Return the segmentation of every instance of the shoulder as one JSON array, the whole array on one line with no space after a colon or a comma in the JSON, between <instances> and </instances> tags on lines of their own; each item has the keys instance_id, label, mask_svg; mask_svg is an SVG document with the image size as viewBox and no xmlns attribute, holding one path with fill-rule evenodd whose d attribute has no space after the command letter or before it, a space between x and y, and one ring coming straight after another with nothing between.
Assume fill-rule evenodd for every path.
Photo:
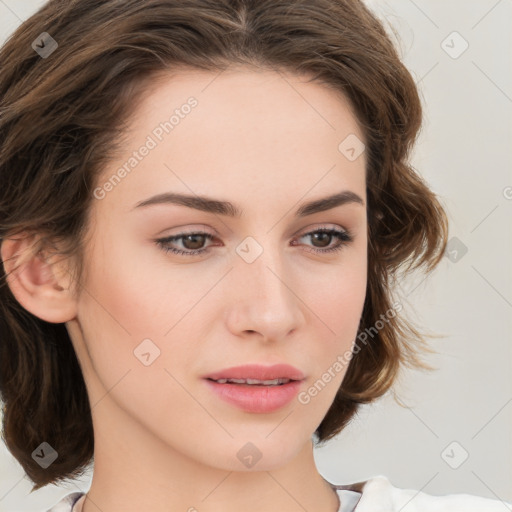
<instances>
[{"instance_id":1,"label":"shoulder","mask_svg":"<svg viewBox=\"0 0 512 512\"><path fill-rule=\"evenodd\" d=\"M453 494L441 496L431 495L418 490L398 488L393 485L388 478L382 475L378 475L367 480L347 485L334 485L335 489L355 491L361 494L354 512L467 512L503 512L508 509L512 511L512 504L496 499L491 499L468 494Z\"/></svg>"},{"instance_id":2,"label":"shoulder","mask_svg":"<svg viewBox=\"0 0 512 512\"><path fill-rule=\"evenodd\" d=\"M45 512L72 512L73 507L80 498L85 493L79 492L75 492L68 495L61 499L58 503Z\"/></svg>"}]
</instances>

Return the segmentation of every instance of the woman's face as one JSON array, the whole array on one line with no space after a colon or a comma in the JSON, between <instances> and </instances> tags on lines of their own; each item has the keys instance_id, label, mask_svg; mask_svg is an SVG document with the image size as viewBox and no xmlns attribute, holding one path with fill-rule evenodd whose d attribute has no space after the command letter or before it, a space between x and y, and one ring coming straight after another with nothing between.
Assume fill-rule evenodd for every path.
<instances>
[{"instance_id":1,"label":"woman's face","mask_svg":"<svg viewBox=\"0 0 512 512\"><path fill-rule=\"evenodd\" d=\"M345 375L363 307L367 278L367 226L363 135L345 99L326 86L291 75L234 69L218 74L196 71L183 72L149 91L132 118L123 157L111 163L95 189L82 293L78 298L77 319L67 323L83 369L90 396L96 434L109 430L119 439L136 428L159 446L211 466L232 470L250 470L247 456L261 457L254 466L258 470L277 468L298 454L325 416ZM206 376L222 378L225 369L248 364L266 366L286 363L299 371L295 376L278 367L275 377L303 379L281 386L211 382ZM244 378L272 376L249 371ZM173 203L171 194L189 196ZM317 201L338 196L325 204Z\"/></svg>"}]
</instances>

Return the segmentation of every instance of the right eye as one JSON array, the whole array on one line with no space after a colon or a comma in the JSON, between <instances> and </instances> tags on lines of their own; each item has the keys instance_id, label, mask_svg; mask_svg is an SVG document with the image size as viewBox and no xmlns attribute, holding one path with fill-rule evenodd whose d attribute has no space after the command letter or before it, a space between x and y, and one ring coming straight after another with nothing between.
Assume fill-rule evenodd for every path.
<instances>
[{"instance_id":1,"label":"right eye","mask_svg":"<svg viewBox=\"0 0 512 512\"><path fill-rule=\"evenodd\" d=\"M183 233L160 239L154 240L160 248L167 253L171 253L189 256L192 256L204 253L209 251L209 246L205 248L197 248L193 246L204 245L205 240L213 240L213 235L203 232L191 232L187 233ZM185 247L185 250L170 246L169 244L180 240L182 240L182 245L192 245L192 248Z\"/></svg>"}]
</instances>

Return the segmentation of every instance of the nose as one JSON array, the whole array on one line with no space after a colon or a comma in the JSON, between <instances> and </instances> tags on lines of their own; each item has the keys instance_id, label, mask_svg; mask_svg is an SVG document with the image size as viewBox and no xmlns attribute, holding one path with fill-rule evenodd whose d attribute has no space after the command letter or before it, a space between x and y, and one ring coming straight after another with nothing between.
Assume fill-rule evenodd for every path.
<instances>
[{"instance_id":1,"label":"nose","mask_svg":"<svg viewBox=\"0 0 512 512\"><path fill-rule=\"evenodd\" d=\"M265 247L263 251L255 260L250 263L242 257L236 258L233 270L230 272L227 320L228 328L234 335L258 337L263 341L278 341L286 338L301 327L305 322L305 316L304 312L305 304L304 298L300 296L298 281L297 270L286 265L286 255L278 248L276 243L276 247Z\"/></svg>"}]
</instances>

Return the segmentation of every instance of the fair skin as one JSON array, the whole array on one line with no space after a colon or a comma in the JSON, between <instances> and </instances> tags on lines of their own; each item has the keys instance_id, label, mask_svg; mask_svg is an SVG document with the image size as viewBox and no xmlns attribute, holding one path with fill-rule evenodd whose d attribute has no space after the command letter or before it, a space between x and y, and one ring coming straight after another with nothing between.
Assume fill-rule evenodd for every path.
<instances>
[{"instance_id":1,"label":"fair skin","mask_svg":"<svg viewBox=\"0 0 512 512\"><path fill-rule=\"evenodd\" d=\"M205 373L248 363L270 365L283 362L295 366L306 375L299 390L308 390L354 342L365 298L367 277L367 239L365 154L351 162L337 148L349 134L365 139L346 100L324 85L290 74L239 69L217 74L190 70L161 82L148 93L132 116L125 144L127 153L106 168L101 187L160 124L192 95L199 103L104 199L93 199L81 294L71 294L69 273L62 262L32 257L8 282L19 303L37 316L51 322L65 322L81 366L91 402L95 443L93 480L86 499L81 501L82 512L189 511L336 512L340 502L316 468L311 437L327 412L346 373L346 366L306 405L296 399L272 413L250 413L219 399L204 382ZM157 194L172 192L230 201L242 210L240 217L209 213L173 203L134 208L136 204ZM358 195L364 203L350 202L302 217L294 215L301 204L346 190ZM214 239L182 240L166 244L185 251L209 247L208 252L190 257L166 252L154 241L186 231L210 233ZM353 238L338 251L312 253L340 244L339 238L305 235L323 227L349 232ZM133 352L148 337L160 349L160 356L146 367ZM252 237L264 251L250 264L235 251L246 237ZM245 467L236 453L250 441L263 456L253 467ZM28 241L4 240L1 257L7 268Z\"/></svg>"}]
</instances>

